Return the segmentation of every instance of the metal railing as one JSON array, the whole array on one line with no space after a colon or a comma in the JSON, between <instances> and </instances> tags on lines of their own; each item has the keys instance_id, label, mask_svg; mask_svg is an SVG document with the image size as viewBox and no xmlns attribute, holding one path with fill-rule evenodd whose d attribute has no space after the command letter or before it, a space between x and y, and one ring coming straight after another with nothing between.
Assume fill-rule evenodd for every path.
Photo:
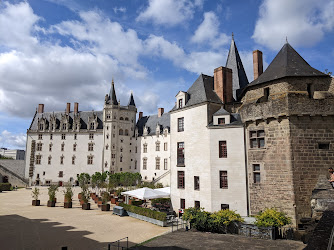
<instances>
[{"instance_id":1,"label":"metal railing","mask_svg":"<svg viewBox=\"0 0 334 250\"><path fill-rule=\"evenodd\" d=\"M117 249L129 249L128 244L128 237L124 237L124 238L118 240L110 243L108 243L108 250L111 250L112 245L113 247L117 247ZM120 243L122 243L121 241L123 240L126 239L126 247L121 246Z\"/></svg>"}]
</instances>

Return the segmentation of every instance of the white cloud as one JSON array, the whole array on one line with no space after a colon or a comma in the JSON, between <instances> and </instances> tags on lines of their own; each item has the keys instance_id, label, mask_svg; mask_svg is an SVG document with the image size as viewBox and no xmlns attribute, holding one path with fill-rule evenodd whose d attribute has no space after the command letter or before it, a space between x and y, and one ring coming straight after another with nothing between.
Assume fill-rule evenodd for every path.
<instances>
[{"instance_id":1,"label":"white cloud","mask_svg":"<svg viewBox=\"0 0 334 250\"><path fill-rule=\"evenodd\" d=\"M219 33L219 29L220 23L218 18L214 12L208 12L204 13L204 18L203 22L199 25L193 36L191 38L191 42L201 44L205 43L209 43L213 48L217 48L228 43L230 38L225 34L223 33Z\"/></svg>"},{"instance_id":2,"label":"white cloud","mask_svg":"<svg viewBox=\"0 0 334 250\"><path fill-rule=\"evenodd\" d=\"M126 8L124 7L117 7L119 8L115 7L113 9L114 13L118 14L117 13L119 12L124 13L126 12Z\"/></svg>"},{"instance_id":3,"label":"white cloud","mask_svg":"<svg viewBox=\"0 0 334 250\"><path fill-rule=\"evenodd\" d=\"M280 48L284 43L287 36L289 43L295 46L312 46L323 39L325 32L332 31L334 27L334 0L307 0L299 1L283 0L279 1L275 0L264 0L259 11L259 18L256 23L253 38L256 42L276 50Z\"/></svg>"},{"instance_id":4,"label":"white cloud","mask_svg":"<svg viewBox=\"0 0 334 250\"><path fill-rule=\"evenodd\" d=\"M22 133L18 134L13 134L10 132L6 130L3 130L0 134L0 146L3 147L7 147L10 149L24 149L26 145L26 135Z\"/></svg>"},{"instance_id":5,"label":"white cloud","mask_svg":"<svg viewBox=\"0 0 334 250\"><path fill-rule=\"evenodd\" d=\"M195 12L196 8L202 8L203 4L203 0L163 0L165 1L157 0L149 0L149 4L147 8L142 12L141 12L137 18L137 21L147 21L152 20L155 24L173 26L182 23L187 20L192 19Z\"/></svg>"}]
</instances>

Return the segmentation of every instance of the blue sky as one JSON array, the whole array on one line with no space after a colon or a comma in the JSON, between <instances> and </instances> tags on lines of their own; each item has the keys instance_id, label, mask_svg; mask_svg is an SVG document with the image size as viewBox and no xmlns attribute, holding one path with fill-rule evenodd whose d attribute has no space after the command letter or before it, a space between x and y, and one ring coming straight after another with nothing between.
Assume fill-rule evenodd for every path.
<instances>
[{"instance_id":1,"label":"blue sky","mask_svg":"<svg viewBox=\"0 0 334 250\"><path fill-rule=\"evenodd\" d=\"M111 78L115 80L117 96L123 105L127 104L131 91L133 91L138 110L147 115L156 113L158 107L164 107L167 111L171 109L175 101L175 96L179 90L187 90L201 73L212 75L214 68L225 65L232 32L242 59L249 81L253 81L252 64L252 51L256 49L263 51L265 68L284 44L287 37L290 44L315 68L321 71L334 71L334 31L334 0L239 0L234 1L222 0L93 0L26 0L0 1L0 147L17 148L25 148L25 137L38 103L44 103L46 111L64 111L67 102L79 102L79 110L102 110L105 93L109 93Z\"/></svg>"}]
</instances>

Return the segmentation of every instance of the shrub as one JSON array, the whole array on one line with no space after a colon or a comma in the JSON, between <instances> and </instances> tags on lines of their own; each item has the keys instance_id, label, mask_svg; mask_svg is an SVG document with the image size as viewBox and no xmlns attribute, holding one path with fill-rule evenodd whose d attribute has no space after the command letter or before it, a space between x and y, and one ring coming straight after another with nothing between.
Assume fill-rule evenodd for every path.
<instances>
[{"instance_id":1,"label":"shrub","mask_svg":"<svg viewBox=\"0 0 334 250\"><path fill-rule=\"evenodd\" d=\"M83 202L87 204L89 202L90 198L90 194L89 189L87 184L83 185L81 187L82 190L81 193L81 200L85 201Z\"/></svg>"},{"instance_id":2,"label":"shrub","mask_svg":"<svg viewBox=\"0 0 334 250\"><path fill-rule=\"evenodd\" d=\"M3 191L11 191L11 184L9 183L0 183L0 190Z\"/></svg>"},{"instance_id":3,"label":"shrub","mask_svg":"<svg viewBox=\"0 0 334 250\"><path fill-rule=\"evenodd\" d=\"M38 200L39 194L40 194L40 190L36 187L32 190L32 197L34 200Z\"/></svg>"},{"instance_id":4,"label":"shrub","mask_svg":"<svg viewBox=\"0 0 334 250\"><path fill-rule=\"evenodd\" d=\"M71 186L69 185L67 186L66 186L64 191L63 191L65 199L67 202L72 202L73 194L73 190Z\"/></svg>"},{"instance_id":5,"label":"shrub","mask_svg":"<svg viewBox=\"0 0 334 250\"><path fill-rule=\"evenodd\" d=\"M132 200L131 205L135 206L139 206L143 204L143 201L141 200L135 201L137 200Z\"/></svg>"},{"instance_id":6,"label":"shrub","mask_svg":"<svg viewBox=\"0 0 334 250\"><path fill-rule=\"evenodd\" d=\"M106 203L110 200L110 196L108 192L103 192L102 195L102 203L104 204L108 204Z\"/></svg>"},{"instance_id":7,"label":"shrub","mask_svg":"<svg viewBox=\"0 0 334 250\"><path fill-rule=\"evenodd\" d=\"M53 201L54 200L56 196L56 192L58 191L58 185L50 185L48 188L49 201Z\"/></svg>"},{"instance_id":8,"label":"shrub","mask_svg":"<svg viewBox=\"0 0 334 250\"><path fill-rule=\"evenodd\" d=\"M265 211L261 212L256 216L255 215L256 219L255 225L259 227L281 227L285 225L291 224L291 218L286 215L285 213L277 211L275 208L267 208Z\"/></svg>"},{"instance_id":9,"label":"shrub","mask_svg":"<svg viewBox=\"0 0 334 250\"><path fill-rule=\"evenodd\" d=\"M226 233L227 229L228 226L233 222L242 222L244 221L239 214L232 210L226 209L225 210L221 210L217 212L215 212L210 215L211 220L211 226L212 226L211 230L214 232L222 233Z\"/></svg>"},{"instance_id":10,"label":"shrub","mask_svg":"<svg viewBox=\"0 0 334 250\"><path fill-rule=\"evenodd\" d=\"M121 206L127 211L141 215L158 220L162 221L166 221L166 214L162 212L154 211L147 208L144 208L135 206L122 203L120 203L119 206Z\"/></svg>"},{"instance_id":11,"label":"shrub","mask_svg":"<svg viewBox=\"0 0 334 250\"><path fill-rule=\"evenodd\" d=\"M158 203L163 204L170 204L171 201L170 198L159 198L155 199L152 199L151 202L152 206L154 206Z\"/></svg>"}]
</instances>

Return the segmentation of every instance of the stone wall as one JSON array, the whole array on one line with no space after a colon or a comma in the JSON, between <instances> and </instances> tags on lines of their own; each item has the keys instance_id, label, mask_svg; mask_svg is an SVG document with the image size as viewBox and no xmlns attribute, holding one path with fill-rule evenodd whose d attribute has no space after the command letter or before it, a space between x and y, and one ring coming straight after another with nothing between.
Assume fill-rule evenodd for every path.
<instances>
[{"instance_id":1,"label":"stone wall","mask_svg":"<svg viewBox=\"0 0 334 250\"><path fill-rule=\"evenodd\" d=\"M28 183L27 179L24 178L25 162L24 160L0 160L0 182L2 182L2 177L7 176L8 178L8 182L12 184L12 186L16 186L23 187L27 185Z\"/></svg>"}]
</instances>

